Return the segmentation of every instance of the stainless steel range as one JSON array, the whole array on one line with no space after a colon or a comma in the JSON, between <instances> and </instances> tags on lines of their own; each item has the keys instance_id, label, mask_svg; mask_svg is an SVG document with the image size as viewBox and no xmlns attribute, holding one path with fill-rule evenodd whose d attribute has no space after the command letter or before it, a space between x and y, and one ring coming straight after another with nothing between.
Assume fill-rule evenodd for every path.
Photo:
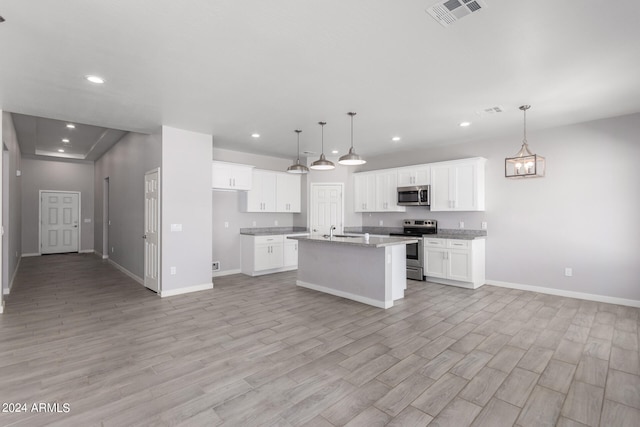
<instances>
[{"instance_id":1,"label":"stainless steel range","mask_svg":"<svg viewBox=\"0 0 640 427\"><path fill-rule=\"evenodd\" d=\"M403 233L393 233L390 235L412 237L420 239L417 243L406 245L406 255L407 261L406 272L407 278L415 280L424 280L424 271L423 273L424 258L422 236L437 233L437 220L426 220L408 219L403 221Z\"/></svg>"}]
</instances>

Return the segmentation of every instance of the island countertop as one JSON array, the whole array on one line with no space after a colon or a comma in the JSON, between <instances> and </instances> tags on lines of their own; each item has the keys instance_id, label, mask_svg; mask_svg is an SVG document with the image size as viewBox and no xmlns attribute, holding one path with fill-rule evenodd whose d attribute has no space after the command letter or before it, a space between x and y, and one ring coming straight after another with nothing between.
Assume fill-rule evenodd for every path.
<instances>
[{"instance_id":1,"label":"island countertop","mask_svg":"<svg viewBox=\"0 0 640 427\"><path fill-rule=\"evenodd\" d=\"M419 239L403 237L370 237L366 240L364 236L332 237L313 236L290 236L287 238L297 240L329 244L350 245L355 246L377 248L398 245L404 245L418 242Z\"/></svg>"}]
</instances>

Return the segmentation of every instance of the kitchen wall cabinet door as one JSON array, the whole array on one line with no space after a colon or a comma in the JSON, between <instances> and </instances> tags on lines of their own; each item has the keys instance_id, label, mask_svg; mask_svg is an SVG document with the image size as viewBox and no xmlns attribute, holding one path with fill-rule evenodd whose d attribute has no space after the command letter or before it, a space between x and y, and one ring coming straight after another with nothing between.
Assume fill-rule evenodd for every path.
<instances>
[{"instance_id":1,"label":"kitchen wall cabinet door","mask_svg":"<svg viewBox=\"0 0 640 427\"><path fill-rule=\"evenodd\" d=\"M354 175L354 212L374 212L376 208L376 175L372 173L359 173Z\"/></svg>"},{"instance_id":2,"label":"kitchen wall cabinet door","mask_svg":"<svg viewBox=\"0 0 640 427\"><path fill-rule=\"evenodd\" d=\"M414 167L401 168L397 169L397 187L419 185L429 185L431 181L430 168L427 166L418 166Z\"/></svg>"},{"instance_id":3,"label":"kitchen wall cabinet door","mask_svg":"<svg viewBox=\"0 0 640 427\"><path fill-rule=\"evenodd\" d=\"M212 188L216 189L235 190L250 190L252 186L252 176L253 166L238 164L216 161L212 161Z\"/></svg>"},{"instance_id":4,"label":"kitchen wall cabinet door","mask_svg":"<svg viewBox=\"0 0 640 427\"><path fill-rule=\"evenodd\" d=\"M406 211L406 207L397 205L397 173L395 169L391 171L381 172L376 173L376 190L375 195L376 211L381 212L401 212Z\"/></svg>"},{"instance_id":5,"label":"kitchen wall cabinet door","mask_svg":"<svg viewBox=\"0 0 640 427\"><path fill-rule=\"evenodd\" d=\"M297 175L286 173L276 173L276 206L277 212L298 213L301 211L301 180L299 175Z\"/></svg>"},{"instance_id":6,"label":"kitchen wall cabinet door","mask_svg":"<svg viewBox=\"0 0 640 427\"><path fill-rule=\"evenodd\" d=\"M253 170L253 182L252 189L248 191L247 190L245 212L276 212L276 174L272 172L260 170Z\"/></svg>"},{"instance_id":7,"label":"kitchen wall cabinet door","mask_svg":"<svg viewBox=\"0 0 640 427\"><path fill-rule=\"evenodd\" d=\"M461 161L437 163L431 165L431 211L481 211L485 210L484 197L484 189L485 159L478 158Z\"/></svg>"}]
</instances>

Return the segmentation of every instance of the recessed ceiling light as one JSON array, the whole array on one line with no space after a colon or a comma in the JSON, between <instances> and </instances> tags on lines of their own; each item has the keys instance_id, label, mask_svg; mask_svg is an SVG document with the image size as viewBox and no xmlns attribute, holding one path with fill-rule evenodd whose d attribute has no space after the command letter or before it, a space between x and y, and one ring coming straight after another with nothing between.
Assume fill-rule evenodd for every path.
<instances>
[{"instance_id":1,"label":"recessed ceiling light","mask_svg":"<svg viewBox=\"0 0 640 427\"><path fill-rule=\"evenodd\" d=\"M331 153L333 154L337 154L340 152L337 150L332 150Z\"/></svg>"},{"instance_id":2,"label":"recessed ceiling light","mask_svg":"<svg viewBox=\"0 0 640 427\"><path fill-rule=\"evenodd\" d=\"M102 84L106 81L101 77L93 75L88 75L84 77L90 82L97 84Z\"/></svg>"},{"instance_id":3,"label":"recessed ceiling light","mask_svg":"<svg viewBox=\"0 0 640 427\"><path fill-rule=\"evenodd\" d=\"M461 127L467 127L471 125L471 122L462 122L458 125Z\"/></svg>"},{"instance_id":4,"label":"recessed ceiling light","mask_svg":"<svg viewBox=\"0 0 640 427\"><path fill-rule=\"evenodd\" d=\"M254 138L259 138L260 136L260 134L256 133L251 134L251 137Z\"/></svg>"},{"instance_id":5,"label":"recessed ceiling light","mask_svg":"<svg viewBox=\"0 0 640 427\"><path fill-rule=\"evenodd\" d=\"M392 142L393 141L395 142L400 141L401 138L397 136L396 136L392 138Z\"/></svg>"},{"instance_id":6,"label":"recessed ceiling light","mask_svg":"<svg viewBox=\"0 0 640 427\"><path fill-rule=\"evenodd\" d=\"M58 152L63 153L64 153L64 149L58 149Z\"/></svg>"},{"instance_id":7,"label":"recessed ceiling light","mask_svg":"<svg viewBox=\"0 0 640 427\"><path fill-rule=\"evenodd\" d=\"M75 129L75 125L70 123L65 126L70 129Z\"/></svg>"},{"instance_id":8,"label":"recessed ceiling light","mask_svg":"<svg viewBox=\"0 0 640 427\"><path fill-rule=\"evenodd\" d=\"M69 143L70 141L69 139L65 138L63 138L62 141L64 143Z\"/></svg>"}]
</instances>

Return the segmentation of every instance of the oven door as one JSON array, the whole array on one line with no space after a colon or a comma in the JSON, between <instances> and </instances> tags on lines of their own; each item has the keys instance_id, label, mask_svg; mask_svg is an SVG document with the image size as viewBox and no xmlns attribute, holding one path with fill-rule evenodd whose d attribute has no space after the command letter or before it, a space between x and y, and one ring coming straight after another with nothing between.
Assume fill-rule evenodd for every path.
<instances>
[{"instance_id":1,"label":"oven door","mask_svg":"<svg viewBox=\"0 0 640 427\"><path fill-rule=\"evenodd\" d=\"M423 243L421 238L417 243L407 244L406 247L406 254L407 266L416 267L423 267Z\"/></svg>"}]
</instances>

